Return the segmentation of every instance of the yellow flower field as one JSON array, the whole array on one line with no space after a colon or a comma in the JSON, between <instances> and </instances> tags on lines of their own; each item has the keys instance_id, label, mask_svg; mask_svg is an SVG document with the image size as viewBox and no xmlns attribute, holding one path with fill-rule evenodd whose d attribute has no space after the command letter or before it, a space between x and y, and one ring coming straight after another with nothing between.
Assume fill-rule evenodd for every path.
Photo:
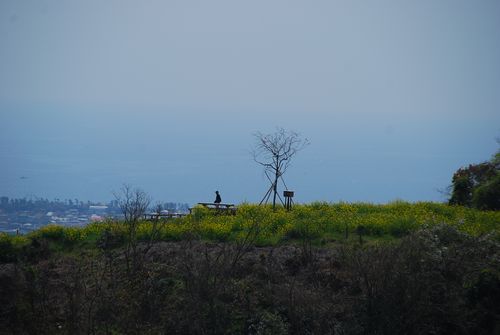
<instances>
[{"instance_id":1,"label":"yellow flower field","mask_svg":"<svg viewBox=\"0 0 500 335\"><path fill-rule=\"evenodd\" d=\"M500 211L480 211L468 208L428 202L409 203L399 201L382 205L363 203L333 203L319 202L295 206L293 210L288 212L281 208L275 211L269 206L259 206L251 204L240 204L236 215L218 215L204 208L196 208L193 214L183 218L160 222L155 225L151 222L138 222L134 236L138 241L150 239L153 231L155 240L181 240L188 236L217 241L232 241L249 240L258 245L273 245L306 238L310 240L320 240L341 241L347 238L356 238L361 232L364 237L372 239L399 238L421 227L445 224L455 227L461 231L474 236L489 234L499 240ZM126 240L128 236L126 224L109 220L101 223L92 223L82 228L48 225L32 233L22 236L14 236L0 235L0 245L9 244L21 246L36 238L43 238L64 245L71 245L82 241L94 246L105 231Z\"/></svg>"}]
</instances>

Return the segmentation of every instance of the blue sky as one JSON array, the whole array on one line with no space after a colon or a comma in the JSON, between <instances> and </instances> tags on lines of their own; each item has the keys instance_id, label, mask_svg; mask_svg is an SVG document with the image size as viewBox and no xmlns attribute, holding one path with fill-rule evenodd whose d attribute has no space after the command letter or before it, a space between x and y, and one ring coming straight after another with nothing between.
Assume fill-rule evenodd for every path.
<instances>
[{"instance_id":1,"label":"blue sky","mask_svg":"<svg viewBox=\"0 0 500 335\"><path fill-rule=\"evenodd\" d=\"M194 203L213 200L215 190L220 189L224 202L259 201L269 187L261 170L251 159L254 132L272 132L277 126L298 131L312 143L298 155L284 178L299 202L322 201L354 201L387 202L395 199L443 201L444 197L437 191L449 185L453 172L461 166L486 160L499 148L495 140L500 133L500 2L494 0L476 1L447 0L397 1L188 1L1 1L0 6L0 195L109 200L124 182L141 187L158 200Z\"/></svg>"}]
</instances>

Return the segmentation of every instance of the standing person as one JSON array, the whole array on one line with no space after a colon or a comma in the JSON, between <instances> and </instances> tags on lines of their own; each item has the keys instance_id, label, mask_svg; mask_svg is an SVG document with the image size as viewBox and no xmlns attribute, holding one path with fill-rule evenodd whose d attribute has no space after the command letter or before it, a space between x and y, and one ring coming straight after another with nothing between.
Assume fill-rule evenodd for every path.
<instances>
[{"instance_id":1,"label":"standing person","mask_svg":"<svg viewBox=\"0 0 500 335\"><path fill-rule=\"evenodd\" d=\"M216 193L216 198L214 202L216 204L220 204L221 202L221 197L219 193L219 191L214 192Z\"/></svg>"}]
</instances>

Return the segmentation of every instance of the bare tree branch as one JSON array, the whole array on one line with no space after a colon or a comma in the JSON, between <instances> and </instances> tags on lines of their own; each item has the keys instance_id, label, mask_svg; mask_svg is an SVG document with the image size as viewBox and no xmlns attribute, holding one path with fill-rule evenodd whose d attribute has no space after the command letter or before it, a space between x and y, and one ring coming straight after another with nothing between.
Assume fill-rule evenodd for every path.
<instances>
[{"instance_id":1,"label":"bare tree branch","mask_svg":"<svg viewBox=\"0 0 500 335\"><path fill-rule=\"evenodd\" d=\"M121 189L121 192L117 193L113 193L124 216L125 222L136 222L142 215L146 213L151 201L150 197L142 190L137 188L133 189L130 185L124 184Z\"/></svg>"},{"instance_id":2,"label":"bare tree branch","mask_svg":"<svg viewBox=\"0 0 500 335\"><path fill-rule=\"evenodd\" d=\"M263 166L265 171L272 173L274 176L274 186L273 209L275 207L277 192L277 184L278 180L286 171L289 166L294 155L310 143L307 139L302 139L298 133L293 131L288 131L282 128L277 128L275 132L270 134L264 134L260 132L255 133L256 143L252 153L253 158L255 162Z\"/></svg>"},{"instance_id":3,"label":"bare tree branch","mask_svg":"<svg viewBox=\"0 0 500 335\"><path fill-rule=\"evenodd\" d=\"M137 249L138 240L137 242L137 232L139 220L146 212L150 204L151 199L145 192L138 188L133 189L130 185L124 184L120 193L114 193L114 195L124 216L124 221L127 231L127 239L125 251L125 255L127 267L127 271L129 274L131 269L135 269L139 263Z\"/></svg>"}]
</instances>

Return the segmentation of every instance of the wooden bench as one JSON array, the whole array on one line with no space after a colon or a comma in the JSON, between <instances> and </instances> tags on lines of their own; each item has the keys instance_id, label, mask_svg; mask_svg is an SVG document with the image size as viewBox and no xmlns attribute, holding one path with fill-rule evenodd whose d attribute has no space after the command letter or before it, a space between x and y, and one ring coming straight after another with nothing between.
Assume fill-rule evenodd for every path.
<instances>
[{"instance_id":1,"label":"wooden bench","mask_svg":"<svg viewBox=\"0 0 500 335\"><path fill-rule=\"evenodd\" d=\"M207 203L201 202L197 204L200 205L204 207L217 212L218 213L225 213L235 215L236 213L237 208L234 204L224 203ZM189 208L191 214L193 209L194 208Z\"/></svg>"}]
</instances>

